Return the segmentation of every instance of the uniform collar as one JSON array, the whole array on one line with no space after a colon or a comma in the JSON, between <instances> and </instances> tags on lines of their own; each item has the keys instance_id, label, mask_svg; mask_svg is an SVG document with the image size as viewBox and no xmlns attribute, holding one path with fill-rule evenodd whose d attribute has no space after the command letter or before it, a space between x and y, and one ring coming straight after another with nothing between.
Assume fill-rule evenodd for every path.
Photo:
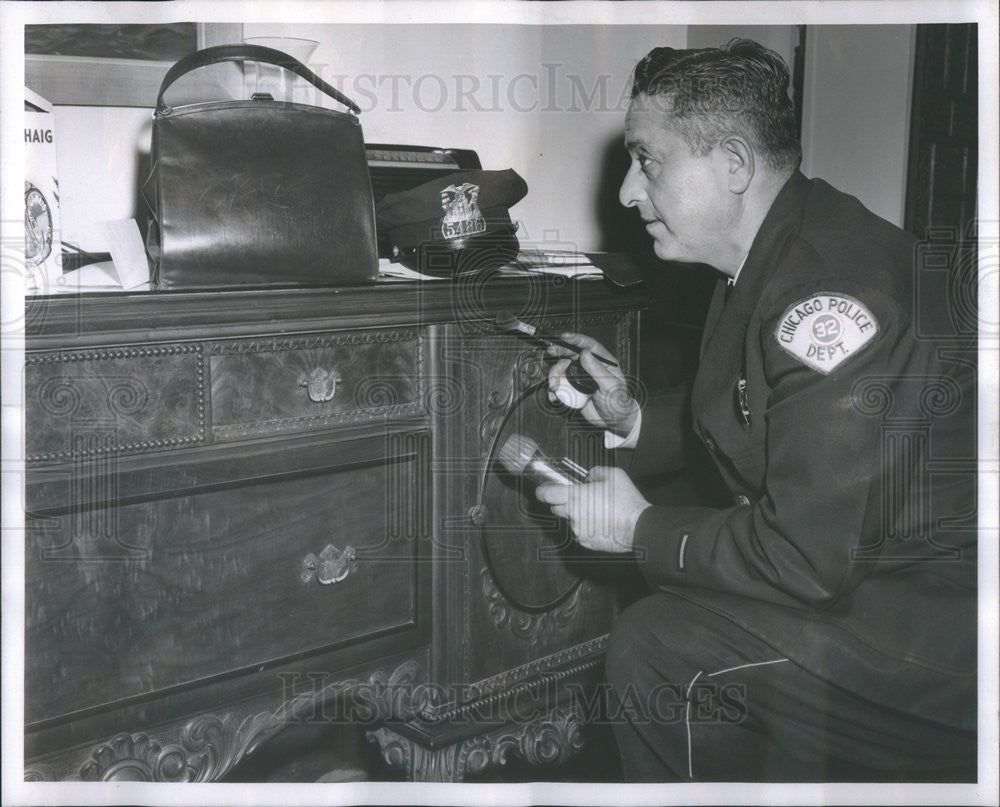
<instances>
[{"instance_id":1,"label":"uniform collar","mask_svg":"<svg viewBox=\"0 0 1000 807\"><path fill-rule=\"evenodd\" d=\"M797 229L801 210L810 189L810 181L799 172L795 172L786 182L774 200L757 233L737 276L739 281L732 290L729 300L725 300L726 278L720 278L707 315L701 353L701 367L692 392L692 407L695 414L741 371L743 360L742 343L750 317L762 292L775 269L782 246L792 232Z\"/></svg>"},{"instance_id":2,"label":"uniform collar","mask_svg":"<svg viewBox=\"0 0 1000 807\"><path fill-rule=\"evenodd\" d=\"M796 171L784 184L772 203L736 276L740 281L732 290L730 305L739 312L740 320L749 317L762 291L776 268L776 258L783 244L791 233L798 228L802 209L810 189L810 181L800 172Z\"/></svg>"},{"instance_id":3,"label":"uniform collar","mask_svg":"<svg viewBox=\"0 0 1000 807\"><path fill-rule=\"evenodd\" d=\"M746 262L749 253L744 256L736 272L732 277L727 280L727 285L731 286L735 286Z\"/></svg>"},{"instance_id":4,"label":"uniform collar","mask_svg":"<svg viewBox=\"0 0 1000 807\"><path fill-rule=\"evenodd\" d=\"M753 277L753 286L761 287L758 281L770 276L775 268L774 256L791 231L797 228L800 217L800 213L810 189L810 182L801 172L797 171L791 175L775 198L754 239L738 275L748 280Z\"/></svg>"}]
</instances>

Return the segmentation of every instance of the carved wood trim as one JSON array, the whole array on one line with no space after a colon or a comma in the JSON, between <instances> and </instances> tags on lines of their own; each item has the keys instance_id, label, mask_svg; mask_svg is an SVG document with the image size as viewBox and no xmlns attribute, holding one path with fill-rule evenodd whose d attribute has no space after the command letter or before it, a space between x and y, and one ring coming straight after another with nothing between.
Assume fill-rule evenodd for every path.
<instances>
[{"instance_id":1,"label":"carved wood trim","mask_svg":"<svg viewBox=\"0 0 1000 807\"><path fill-rule=\"evenodd\" d=\"M270 434L279 431L287 431L290 426L306 426L312 428L368 422L372 420L422 414L422 403L418 400L410 403L385 407L324 415L306 416L256 421L251 423L214 426L213 433L219 438L234 438Z\"/></svg>"},{"instance_id":2,"label":"carved wood trim","mask_svg":"<svg viewBox=\"0 0 1000 807\"><path fill-rule=\"evenodd\" d=\"M458 755L457 766L462 775L479 773L491 766L505 766L512 756L519 756L531 765L555 765L563 763L581 750L584 744L583 730L584 722L575 709L569 708L556 711L538 721L477 737L463 743Z\"/></svg>"},{"instance_id":3,"label":"carved wood trim","mask_svg":"<svg viewBox=\"0 0 1000 807\"><path fill-rule=\"evenodd\" d=\"M56 779L54 770L51 766L44 763L37 763L39 764L30 765L25 768L24 777L24 782L32 782L53 781Z\"/></svg>"},{"instance_id":4,"label":"carved wood trim","mask_svg":"<svg viewBox=\"0 0 1000 807\"><path fill-rule=\"evenodd\" d=\"M89 758L80 766L78 778L83 781L207 782L217 780L267 739L278 733L285 724L274 713L262 712L238 722L231 714L220 716L210 714L197 717L185 724L176 743L164 743L146 733L121 733L91 749Z\"/></svg>"},{"instance_id":5,"label":"carved wood trim","mask_svg":"<svg viewBox=\"0 0 1000 807\"><path fill-rule=\"evenodd\" d=\"M464 773L458 768L458 758L460 746L456 744L437 749L429 749L383 726L367 732L369 742L378 742L384 761L392 768L402 770L409 781L434 782L460 782Z\"/></svg>"},{"instance_id":6,"label":"carved wood trim","mask_svg":"<svg viewBox=\"0 0 1000 807\"><path fill-rule=\"evenodd\" d=\"M368 732L369 741L377 742L386 763L391 767L402 770L409 780L431 782L460 782L469 774L477 774L492 766L505 766L514 755L533 765L555 765L566 761L582 749L584 721L576 708L568 707L553 711L531 722L508 726L461 742L435 749L430 749L383 726Z\"/></svg>"},{"instance_id":7,"label":"carved wood trim","mask_svg":"<svg viewBox=\"0 0 1000 807\"><path fill-rule=\"evenodd\" d=\"M442 723L483 708L492 713L491 708L504 700L513 698L523 693L575 675L601 664L608 639L608 633L587 642L558 652L469 685L463 692L469 698L465 702L425 706L420 713L420 719L429 723ZM578 659L582 659L579 664L568 667L564 666Z\"/></svg>"},{"instance_id":8,"label":"carved wood trim","mask_svg":"<svg viewBox=\"0 0 1000 807\"><path fill-rule=\"evenodd\" d=\"M215 342L211 344L211 355L222 355L324 348L352 345L410 341L419 343L419 331L415 328L380 330L314 335L261 337L256 339L225 342Z\"/></svg>"},{"instance_id":9,"label":"carved wood trim","mask_svg":"<svg viewBox=\"0 0 1000 807\"><path fill-rule=\"evenodd\" d=\"M92 747L76 773L64 777L65 781L105 782L114 781L169 782L209 782L219 779L264 742L279 732L288 724L275 713L261 712L239 721L232 713L223 715L205 714L192 719L182 727L175 743L144 732L120 733ZM24 781L52 781L57 778L55 766L47 763L36 763L25 767Z\"/></svg>"},{"instance_id":10,"label":"carved wood trim","mask_svg":"<svg viewBox=\"0 0 1000 807\"><path fill-rule=\"evenodd\" d=\"M545 374L541 352L536 349L526 349L518 354L511 370L510 383L506 391L495 388L489 392L486 404L486 411L480 423L479 434L483 445L482 452L488 457L488 449L514 405L525 392L545 380Z\"/></svg>"},{"instance_id":11,"label":"carved wood trim","mask_svg":"<svg viewBox=\"0 0 1000 807\"><path fill-rule=\"evenodd\" d=\"M323 703L334 699L363 691L365 705L373 710L373 720L411 720L428 707L429 689L420 685L423 681L420 663L413 660L406 660L389 671L380 668L364 679L344 679L326 684L318 689L299 695L283 704L276 713L285 721L294 721L310 714Z\"/></svg>"},{"instance_id":12,"label":"carved wood trim","mask_svg":"<svg viewBox=\"0 0 1000 807\"><path fill-rule=\"evenodd\" d=\"M552 672L576 660L594 656L589 662L588 666L595 665L601 661L608 642L609 634L604 634L588 641L532 661L494 676L479 681L472 685L474 689L485 693L509 688L517 682L542 675L552 676L558 673ZM586 667L578 666L573 668L574 672ZM565 676L567 671L558 671L560 675Z\"/></svg>"},{"instance_id":13,"label":"carved wood trim","mask_svg":"<svg viewBox=\"0 0 1000 807\"><path fill-rule=\"evenodd\" d=\"M209 782L218 780L245 758L293 722L305 718L324 701L353 695L363 688L366 706L372 707L376 720L409 720L427 707L428 690L421 686L421 667L416 661L407 660L389 671L380 668L366 678L345 679L329 683L316 690L298 695L284 702L275 711L262 711L242 719L231 713L198 715L184 724L175 740L171 740L172 731L157 736L148 732L120 733L91 747L76 773L64 778L71 781ZM55 766L46 762L36 762L25 767L24 781L52 781L57 777Z\"/></svg>"},{"instance_id":14,"label":"carved wood trim","mask_svg":"<svg viewBox=\"0 0 1000 807\"><path fill-rule=\"evenodd\" d=\"M486 567L480 570L481 592L486 600L494 625L499 629L506 628L512 635L533 645L546 642L554 635L561 633L573 620L579 612L582 599L589 593L590 587L586 581L582 582L562 604L552 610L539 613L527 613L519 610L509 604L500 591Z\"/></svg>"}]
</instances>

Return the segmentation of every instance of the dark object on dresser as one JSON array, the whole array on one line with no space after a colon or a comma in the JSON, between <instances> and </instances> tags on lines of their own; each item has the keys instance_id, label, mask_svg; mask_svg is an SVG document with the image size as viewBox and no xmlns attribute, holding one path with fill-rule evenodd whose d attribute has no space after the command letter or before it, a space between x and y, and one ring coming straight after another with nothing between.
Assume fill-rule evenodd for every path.
<instances>
[{"instance_id":1,"label":"dark object on dresser","mask_svg":"<svg viewBox=\"0 0 1000 807\"><path fill-rule=\"evenodd\" d=\"M502 171L462 171L437 177L416 187L384 197L375 208L378 229L386 234L392 247L392 259L421 272L437 276L452 277L495 269L514 260L518 252L517 226L511 219L509 209L527 194L527 184L512 168Z\"/></svg>"},{"instance_id":2,"label":"dark object on dresser","mask_svg":"<svg viewBox=\"0 0 1000 807\"><path fill-rule=\"evenodd\" d=\"M151 150L151 173L142 190L153 212L147 244L152 263L155 289L184 289L202 287L329 285L374 282L378 271L373 199L361 127L356 115L313 106L272 100L271 96L257 94L250 100L211 102L170 108L163 96L173 82L192 70L223 61L256 61L279 65L294 72L356 113L359 107L290 56L273 49L248 45L224 45L198 51L177 62L164 77L156 101Z\"/></svg>"}]
</instances>

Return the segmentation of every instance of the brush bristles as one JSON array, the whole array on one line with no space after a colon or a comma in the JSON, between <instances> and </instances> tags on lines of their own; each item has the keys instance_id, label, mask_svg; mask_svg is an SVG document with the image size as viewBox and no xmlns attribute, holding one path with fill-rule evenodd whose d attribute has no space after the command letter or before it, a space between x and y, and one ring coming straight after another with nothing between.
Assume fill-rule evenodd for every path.
<instances>
[{"instance_id":1,"label":"brush bristles","mask_svg":"<svg viewBox=\"0 0 1000 807\"><path fill-rule=\"evenodd\" d=\"M529 336L533 336L537 333L537 329L533 326L517 319L511 316L498 316L495 321L495 326L497 330L511 332L518 332L523 333Z\"/></svg>"},{"instance_id":2,"label":"brush bristles","mask_svg":"<svg viewBox=\"0 0 1000 807\"><path fill-rule=\"evenodd\" d=\"M520 475L532 458L538 451L538 444L530 438L516 433L509 436L500 448L498 458L505 468L513 474Z\"/></svg>"}]
</instances>

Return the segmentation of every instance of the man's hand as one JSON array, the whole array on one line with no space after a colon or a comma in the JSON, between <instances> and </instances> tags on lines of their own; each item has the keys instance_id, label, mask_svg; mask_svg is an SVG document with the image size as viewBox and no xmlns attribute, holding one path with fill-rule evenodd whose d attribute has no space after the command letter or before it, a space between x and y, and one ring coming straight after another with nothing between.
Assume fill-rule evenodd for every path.
<instances>
[{"instance_id":1,"label":"man's hand","mask_svg":"<svg viewBox=\"0 0 1000 807\"><path fill-rule=\"evenodd\" d=\"M650 505L635 487L625 472L618 468L598 466L592 469L585 483L573 485L548 484L539 486L536 490L537 499L551 506L554 515L567 519L573 532L582 546L592 550L623 553L632 550L635 525L641 513Z\"/></svg>"},{"instance_id":2,"label":"man's hand","mask_svg":"<svg viewBox=\"0 0 1000 807\"><path fill-rule=\"evenodd\" d=\"M611 431L621 437L627 436L635 423L640 408L629 392L625 378L620 366L612 367L594 358L594 353L614 361L614 356L590 336L573 333L562 333L560 338L579 347L580 366L593 377L599 388L579 412L594 426ZM561 357L550 369L548 377L549 399L554 403L557 399L554 391L559 387L574 354L571 350L551 344L546 351L551 355Z\"/></svg>"}]
</instances>

